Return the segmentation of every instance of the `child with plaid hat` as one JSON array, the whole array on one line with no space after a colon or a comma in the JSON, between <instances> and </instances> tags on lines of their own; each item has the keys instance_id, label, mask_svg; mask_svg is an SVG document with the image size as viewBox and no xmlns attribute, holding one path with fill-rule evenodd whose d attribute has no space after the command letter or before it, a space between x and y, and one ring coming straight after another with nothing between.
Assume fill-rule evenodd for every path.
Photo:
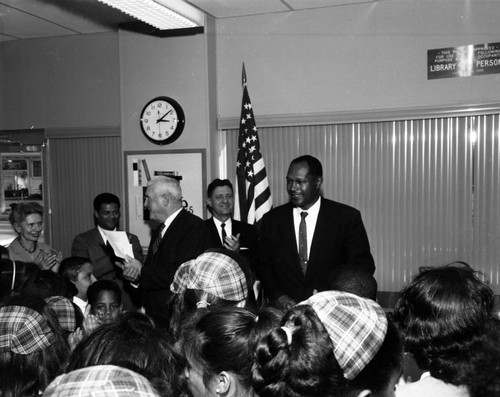
<instances>
[{"instance_id":1,"label":"child with plaid hat","mask_svg":"<svg viewBox=\"0 0 500 397\"><path fill-rule=\"evenodd\" d=\"M260 397L289 395L334 397L339 396L356 397L371 396L384 397L393 396L395 387L401 371L401 345L397 329L387 318L382 308L372 300L349 293L338 291L325 291L314 295L289 310L283 318L282 327L274 330L261 340L256 350L256 356L253 368L253 383L255 391Z\"/></svg>"},{"instance_id":2,"label":"child with plaid hat","mask_svg":"<svg viewBox=\"0 0 500 397\"><path fill-rule=\"evenodd\" d=\"M222 306L233 306L251 308L255 307L255 297L252 286L254 281L247 261L241 256L228 250L214 248L206 251L195 259L183 263L176 272L170 289L173 293L170 301L168 318L170 319L169 327L172 334L176 339L184 323L199 309L212 308Z\"/></svg>"},{"instance_id":3,"label":"child with plaid hat","mask_svg":"<svg viewBox=\"0 0 500 397\"><path fill-rule=\"evenodd\" d=\"M171 342L166 332L157 326L147 315L137 312L125 312L114 322L103 324L82 340L71 354L65 367L66 372L74 371L82 368L99 365L118 365L131 369L145 376L164 396L175 397L179 396L181 387L184 362L182 355L172 348Z\"/></svg>"},{"instance_id":4,"label":"child with plaid hat","mask_svg":"<svg viewBox=\"0 0 500 397\"><path fill-rule=\"evenodd\" d=\"M97 396L110 396L133 397L139 396L146 397L160 397L161 395L151 384L145 377L129 369L113 365L98 365L79 369L63 375L58 376L49 386L43 394L44 397Z\"/></svg>"},{"instance_id":5,"label":"child with plaid hat","mask_svg":"<svg viewBox=\"0 0 500 397\"><path fill-rule=\"evenodd\" d=\"M26 396L39 395L58 373L62 364L69 354L69 348L55 314L40 297L25 295L27 296L11 296L4 299L0 305L0 383L2 396Z\"/></svg>"}]
</instances>

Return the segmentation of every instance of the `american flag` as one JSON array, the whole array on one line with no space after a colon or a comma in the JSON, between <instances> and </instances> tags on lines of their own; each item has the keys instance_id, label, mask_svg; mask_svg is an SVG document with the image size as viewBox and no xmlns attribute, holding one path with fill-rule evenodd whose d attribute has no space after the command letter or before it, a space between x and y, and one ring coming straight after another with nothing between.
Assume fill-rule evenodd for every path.
<instances>
[{"instance_id":1,"label":"american flag","mask_svg":"<svg viewBox=\"0 0 500 397\"><path fill-rule=\"evenodd\" d=\"M236 172L237 176L235 218L248 223L253 224L257 223L263 216L267 212L272 208L272 199L264 161L260 151L260 146L257 129L254 117L253 111L248 92L245 68L243 63L242 79L243 89L242 107L239 133L237 163Z\"/></svg>"}]
</instances>

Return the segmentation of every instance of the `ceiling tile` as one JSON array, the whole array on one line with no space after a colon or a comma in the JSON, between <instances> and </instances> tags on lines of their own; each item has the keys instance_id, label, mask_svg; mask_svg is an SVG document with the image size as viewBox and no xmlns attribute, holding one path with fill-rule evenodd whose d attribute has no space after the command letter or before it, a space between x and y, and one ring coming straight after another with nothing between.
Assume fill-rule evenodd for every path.
<instances>
[{"instance_id":1,"label":"ceiling tile","mask_svg":"<svg viewBox=\"0 0 500 397\"><path fill-rule=\"evenodd\" d=\"M270 13L290 11L290 8L285 5L286 4L279 0L201 0L189 0L190 3L216 18L220 18L240 16L265 14Z\"/></svg>"},{"instance_id":2,"label":"ceiling tile","mask_svg":"<svg viewBox=\"0 0 500 397\"><path fill-rule=\"evenodd\" d=\"M351 4L370 3L376 0L286 0L286 3L290 5L294 10L301 10L317 8L324 8Z\"/></svg>"},{"instance_id":3,"label":"ceiling tile","mask_svg":"<svg viewBox=\"0 0 500 397\"><path fill-rule=\"evenodd\" d=\"M0 3L0 16L1 20L0 27L0 34L4 34L15 38L24 39L74 34L72 31L32 15L4 5Z\"/></svg>"},{"instance_id":4,"label":"ceiling tile","mask_svg":"<svg viewBox=\"0 0 500 397\"><path fill-rule=\"evenodd\" d=\"M47 21L67 28L77 34L88 34L116 30L116 26L120 23L134 21L135 19L115 9L95 0L80 0L76 1L60 0L0 0L0 4L8 5L15 10L19 10ZM4 18L0 17L3 23Z\"/></svg>"},{"instance_id":5,"label":"ceiling tile","mask_svg":"<svg viewBox=\"0 0 500 397\"><path fill-rule=\"evenodd\" d=\"M16 40L15 38L10 37L6 35L0 34L0 42L4 42Z\"/></svg>"}]
</instances>

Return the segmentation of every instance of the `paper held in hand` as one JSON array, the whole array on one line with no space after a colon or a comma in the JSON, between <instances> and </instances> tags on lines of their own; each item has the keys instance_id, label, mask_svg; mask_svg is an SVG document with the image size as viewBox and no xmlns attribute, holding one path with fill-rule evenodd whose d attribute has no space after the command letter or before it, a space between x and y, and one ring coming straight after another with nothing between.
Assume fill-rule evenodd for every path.
<instances>
[{"instance_id":1,"label":"paper held in hand","mask_svg":"<svg viewBox=\"0 0 500 397\"><path fill-rule=\"evenodd\" d=\"M133 250L132 246L129 241L127 235L125 231L113 231L103 230L103 232L107 238L110 244L114 251L115 255L121 258L126 259L126 255L132 258L134 258Z\"/></svg>"}]
</instances>

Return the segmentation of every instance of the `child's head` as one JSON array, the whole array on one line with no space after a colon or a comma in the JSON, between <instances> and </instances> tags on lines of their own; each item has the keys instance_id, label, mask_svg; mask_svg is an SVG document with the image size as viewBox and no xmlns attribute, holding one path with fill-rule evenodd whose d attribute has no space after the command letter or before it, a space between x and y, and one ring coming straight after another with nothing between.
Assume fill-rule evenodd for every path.
<instances>
[{"instance_id":1,"label":"child's head","mask_svg":"<svg viewBox=\"0 0 500 397\"><path fill-rule=\"evenodd\" d=\"M194 397L219 394L233 396L253 395L252 388L252 376L253 352L256 345L256 339L278 326L280 322L281 313L275 312L259 313L258 317L250 311L244 308L234 307L220 307L211 309L198 317L194 318L193 322L183 332L180 344L185 355L188 364L185 370L186 386Z\"/></svg>"},{"instance_id":2,"label":"child's head","mask_svg":"<svg viewBox=\"0 0 500 397\"><path fill-rule=\"evenodd\" d=\"M90 285L92 285L96 280L93 274L93 267L88 258L78 257L74 256L63 259L58 272L66 279L73 283L78 291L76 295L79 298L86 301L87 299L87 291Z\"/></svg>"},{"instance_id":3,"label":"child's head","mask_svg":"<svg viewBox=\"0 0 500 397\"><path fill-rule=\"evenodd\" d=\"M30 274L22 286L19 292L22 295L35 295L45 299L54 296L62 296L69 299L74 295L70 295L70 292L74 292L74 288L70 289L69 284L62 275L55 273L50 270L42 270L38 268L34 273Z\"/></svg>"},{"instance_id":4,"label":"child's head","mask_svg":"<svg viewBox=\"0 0 500 397\"><path fill-rule=\"evenodd\" d=\"M101 279L92 284L88 289L87 294L91 314L95 315L104 323L108 323L116 321L121 312L122 307L121 304L121 291L117 283L111 280Z\"/></svg>"},{"instance_id":5,"label":"child's head","mask_svg":"<svg viewBox=\"0 0 500 397\"><path fill-rule=\"evenodd\" d=\"M492 316L494 294L486 282L482 280L482 275L463 262L455 262L444 266L423 268L401 292L394 309L394 319L405 337L404 346L406 351L412 353L418 365L422 370L429 371L433 377L455 385L460 385L460 374L470 361L470 357L477 345L479 337L483 334L485 325Z\"/></svg>"},{"instance_id":6,"label":"child's head","mask_svg":"<svg viewBox=\"0 0 500 397\"><path fill-rule=\"evenodd\" d=\"M341 265L334 268L328 278L328 289L346 292L354 294L358 296L374 300L376 301L378 288L376 280L370 272L352 265Z\"/></svg>"}]
</instances>

